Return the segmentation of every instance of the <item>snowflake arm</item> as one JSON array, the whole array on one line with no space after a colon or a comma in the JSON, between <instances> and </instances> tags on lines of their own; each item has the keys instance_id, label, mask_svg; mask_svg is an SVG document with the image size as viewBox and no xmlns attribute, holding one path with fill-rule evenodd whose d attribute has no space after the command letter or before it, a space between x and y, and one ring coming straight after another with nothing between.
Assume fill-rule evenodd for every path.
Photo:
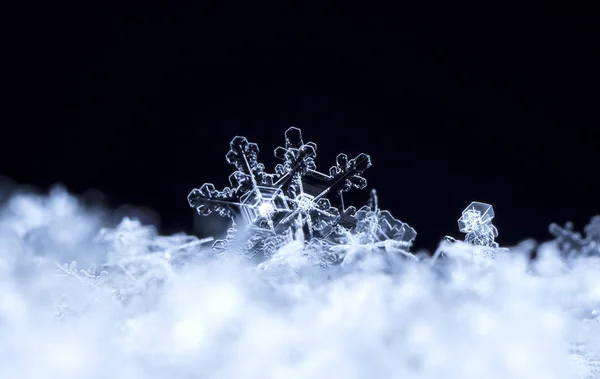
<instances>
[{"instance_id":1,"label":"snowflake arm","mask_svg":"<svg viewBox=\"0 0 600 379\"><path fill-rule=\"evenodd\" d=\"M233 190L228 187L221 191L216 190L213 184L209 183L206 183L199 188L192 190L188 196L189 205L197 210L198 214L205 216L210 214L213 212L217 212L220 216L232 218L240 213L240 209L241 205L240 201L239 190Z\"/></svg>"}]
</instances>

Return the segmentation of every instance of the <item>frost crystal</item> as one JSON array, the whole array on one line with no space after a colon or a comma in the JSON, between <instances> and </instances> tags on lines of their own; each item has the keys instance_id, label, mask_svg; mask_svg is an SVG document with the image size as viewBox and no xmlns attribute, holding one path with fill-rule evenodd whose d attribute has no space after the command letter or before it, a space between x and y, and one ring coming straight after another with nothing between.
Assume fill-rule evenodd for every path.
<instances>
[{"instance_id":1,"label":"frost crystal","mask_svg":"<svg viewBox=\"0 0 600 379\"><path fill-rule=\"evenodd\" d=\"M456 241L453 237L445 236L445 243L441 245L434 255L433 262L440 256L446 257L451 256L457 258L461 257L471 261L475 260L479 261L482 257L485 264L489 263L489 259L495 259L499 253L505 253L507 249L498 247L500 246L494 241L498 234L496 227L491 222L495 215L493 207L489 204L478 202L472 202L462 213L461 217L458 220L459 230L466 234L463 242Z\"/></svg>"},{"instance_id":2,"label":"frost crystal","mask_svg":"<svg viewBox=\"0 0 600 379\"><path fill-rule=\"evenodd\" d=\"M315 162L317 147L315 143L303 141L300 129L291 126L285 133L285 146L276 148L273 155L283 162L275 166L274 174L265 172L265 166L258 162L259 147L244 137L235 137L230 144L230 150L226 156L227 162L235 167L236 171L229 178L231 186L219 191L209 182L188 194L188 202L201 216L215 212L221 216L231 218L234 223L225 240L216 241L213 247L220 250L231 249L234 242L241 242L241 250L252 256L260 253L268 257L283 244L296 240L305 241L317 240L327 245L344 243L348 234L362 233L365 243L388 240L398 241L407 251L417 233L407 225L393 218L389 212L381 211L371 204L356 211L355 207L345 205L343 194L353 188L362 189L368 185L362 173L371 166L370 156L361 153L351 160L346 154L338 154L335 165L326 173L317 171ZM249 227L243 241L239 241L241 232L235 223L241 221Z\"/></svg>"},{"instance_id":3,"label":"frost crystal","mask_svg":"<svg viewBox=\"0 0 600 379\"><path fill-rule=\"evenodd\" d=\"M416 231L405 223L395 219L387 210L379 210L376 191L372 190L371 197L368 206L364 206L355 213L354 217L356 224L354 229L355 233L363 244L369 244L386 241L397 241L404 245L408 248L416 236Z\"/></svg>"},{"instance_id":4,"label":"frost crystal","mask_svg":"<svg viewBox=\"0 0 600 379\"><path fill-rule=\"evenodd\" d=\"M491 222L495 215L492 206L489 204L478 202L472 202L462 213L462 215L458 221L459 228L461 232L466 233L465 238L465 242L480 246L485 246L495 248L499 245L493 240L498 236L498 232L495 226Z\"/></svg>"},{"instance_id":5,"label":"frost crystal","mask_svg":"<svg viewBox=\"0 0 600 379\"><path fill-rule=\"evenodd\" d=\"M569 222L562 228L556 224L551 224L549 228L550 233L554 236L560 250L566 257L583 256L600 256L600 215L598 215L593 217L588 225L584 228L585 238L582 237L581 234L573 231L573 224Z\"/></svg>"},{"instance_id":6,"label":"frost crystal","mask_svg":"<svg viewBox=\"0 0 600 379\"><path fill-rule=\"evenodd\" d=\"M158 235L155 227L142 225L139 220L125 217L115 229L106 228L101 230L93 241L99 245L104 245L107 249L107 260L101 267L101 272L96 274L96 265L92 265L86 270L78 269L77 262L65 263L57 266L59 275L73 279L85 286L95 289L106 289L120 300L125 300L135 295L148 295L150 289L155 288L159 289L166 278L170 277L174 268L199 258L199 253L202 244L213 240L212 238L198 239L196 237L179 234L167 237ZM56 305L59 318L64 317L72 307L63 295Z\"/></svg>"},{"instance_id":7,"label":"frost crystal","mask_svg":"<svg viewBox=\"0 0 600 379\"><path fill-rule=\"evenodd\" d=\"M96 270L96 265L92 264L87 270L83 269L79 269L76 262L73 261L69 264L65 263L62 265L56 264L58 276L73 280L74 284L79 284L91 290L88 292L70 291L70 293L75 295L74 297L68 296L64 293L60 293L53 303L54 309L55 320L59 322L64 320L68 317L79 315L88 310L93 303L98 301L102 291L108 288L108 273L103 270L98 274ZM119 295L113 291L113 294Z\"/></svg>"},{"instance_id":8,"label":"frost crystal","mask_svg":"<svg viewBox=\"0 0 600 379\"><path fill-rule=\"evenodd\" d=\"M108 275L107 271L101 271L97 276L96 271L96 267L93 263L87 270L78 269L76 261L72 261L70 265L66 264L61 265L57 265L58 269L58 275L66 277L71 277L75 278L83 284L87 286L91 286L94 287L106 283Z\"/></svg>"}]
</instances>

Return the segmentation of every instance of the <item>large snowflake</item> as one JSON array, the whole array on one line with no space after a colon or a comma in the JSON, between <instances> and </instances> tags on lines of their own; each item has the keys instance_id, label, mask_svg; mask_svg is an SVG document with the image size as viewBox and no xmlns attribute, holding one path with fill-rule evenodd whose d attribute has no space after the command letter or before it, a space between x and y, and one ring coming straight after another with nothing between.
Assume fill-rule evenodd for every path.
<instances>
[{"instance_id":1,"label":"large snowflake","mask_svg":"<svg viewBox=\"0 0 600 379\"><path fill-rule=\"evenodd\" d=\"M218 191L213 184L207 183L187 195L190 206L196 208L200 215L207 215L215 212L222 216L231 218L234 222L226 239L217 241L213 247L220 249L229 249L238 236L242 233L244 242L241 249L254 254L262 253L267 256L284 243L294 240L317 240L331 244L341 243L348 234L364 233L367 223L372 230L367 240L399 240L407 250L416 235L415 231L407 225L393 218L390 213L366 206L357 211L355 207L345 205L343 194L354 188L363 189L368 184L362 173L371 166L370 156L361 153L351 160L346 154L338 154L335 165L326 173L317 171L315 162L317 147L315 143L303 141L300 129L291 126L285 133L285 147L275 148L274 155L283 162L275 166L274 174L265 172L265 166L258 162L258 145L238 136L230 142L230 149L226 156L227 162L235 166L236 171L229 177L231 186ZM248 229L246 234L239 229L240 220Z\"/></svg>"}]
</instances>

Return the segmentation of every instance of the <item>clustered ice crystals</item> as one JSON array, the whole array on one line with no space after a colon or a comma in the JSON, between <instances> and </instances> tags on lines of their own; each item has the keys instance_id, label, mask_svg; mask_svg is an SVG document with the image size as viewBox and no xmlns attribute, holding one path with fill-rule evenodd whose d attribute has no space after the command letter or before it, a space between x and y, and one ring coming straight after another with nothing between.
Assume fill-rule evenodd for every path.
<instances>
[{"instance_id":1,"label":"clustered ice crystals","mask_svg":"<svg viewBox=\"0 0 600 379\"><path fill-rule=\"evenodd\" d=\"M409 250L416 235L415 229L396 219L388 211L379 209L377 194L373 189L368 204L359 209L345 205L343 195L352 188L364 189L367 183L362 173L371 166L370 156L362 153L350 160L345 154L339 154L328 174L317 171L315 163L316 143L303 143L300 129L292 127L285 132L285 147L275 148L275 156L284 162L275 167L274 173L267 173L263 164L258 162L258 146L243 137L235 137L226 156L227 162L235 166L236 170L230 177L231 186L218 191L210 182L192 191L188 197L189 204L203 216L213 212L231 219L232 223L225 238L214 243L212 248L222 251L236 251L247 257L259 257L275 261L272 255L293 243L304 251L318 256L316 262L320 264L352 263L356 256L355 251L384 251L402 258L418 260ZM167 237L159 236L155 228L142 225L138 220L126 218L114 229L102 229L95 241L109 248L108 260L97 270L94 264L88 270L78 268L76 263L58 265L58 273L91 288L108 288L117 298L126 301L138 295L160 290L161 284L172 275L172 268L195 259L202 259L198 252L205 243L212 241L212 237L200 240L192 236L178 235ZM492 205L473 201L462 213L458 221L459 231L466 234L463 242L447 236L431 259L432 264L439 258L451 258L454 262L466 261L488 265L509 249L499 247L495 239L499 234L492 222L495 215ZM564 229L553 223L549 231L556 237L554 244L569 262L576 257L600 256L600 216L595 216L585 228L585 237L573 231L573 224L568 222Z\"/></svg>"},{"instance_id":2,"label":"clustered ice crystals","mask_svg":"<svg viewBox=\"0 0 600 379\"><path fill-rule=\"evenodd\" d=\"M237 250L250 257L258 256L269 258L282 246L295 240L319 246L320 251L329 252L327 260L331 263L343 261L342 255L335 252L347 252L349 247L359 245L395 253L403 257L416 258L409 251L416 234L412 227L394 218L387 210L379 210L376 191L372 190L369 204L357 210L354 206L345 206L343 194L354 188L363 189L368 185L362 173L371 166L370 156L362 153L350 160L345 154L339 154L328 174L317 171L315 162L317 146L312 142L304 143L300 129L291 126L285 133L285 147L275 148L275 157L283 161L275 167L274 173L265 173L265 166L258 162L258 145L238 136L232 140L225 159L237 169L229 178L231 186L219 191L209 182L188 194L189 204L204 216L215 212L222 216L232 219L232 227L228 230L226 238L215 241L214 248L218 250ZM460 231L466 233L465 243L483 248L477 250L487 257L494 257L495 253L502 250L494 240L498 233L491 221L494 216L493 207L489 204L474 202L467 207L458 221ZM239 222L246 226L245 233L238 229ZM456 242L448 236L447 241Z\"/></svg>"},{"instance_id":3,"label":"clustered ice crystals","mask_svg":"<svg viewBox=\"0 0 600 379\"><path fill-rule=\"evenodd\" d=\"M230 150L226 156L227 161L237 169L229 178L231 186L220 191L208 182L188 195L189 205L197 210L200 215L207 215L215 212L224 217L232 218L233 223L226 238L215 242L214 247L219 250L237 250L250 257L258 256L269 258L282 246L293 241L300 241L308 245L317 244L326 250L353 241L406 255L417 233L408 225L396 219L387 211L378 209L376 194L372 194L370 203L357 210L354 206L347 206L344 201L344 194L354 188L363 189L368 185L362 173L371 166L370 156L361 153L351 160L346 154L338 154L336 164L330 168L328 174L317 171L315 162L317 147L315 143L303 141L300 129L291 126L285 133L285 147L279 147L274 150L275 157L284 162L275 166L274 173L266 173L264 165L258 162L258 146L243 137L235 137L230 144ZM237 226L242 223L246 228L243 233ZM339 261L341 257L333 255L330 260Z\"/></svg>"},{"instance_id":4,"label":"clustered ice crystals","mask_svg":"<svg viewBox=\"0 0 600 379\"><path fill-rule=\"evenodd\" d=\"M126 303L139 298L146 298L159 295L163 289L163 284L173 277L175 269L203 258L199 252L205 243L213 241L212 237L201 239L183 234L164 236L159 235L155 227L142 224L139 220L126 217L114 228L102 228L93 240L94 245L106 249L106 258L99 268L93 263L86 269L81 269L76 261L60 265L56 264L58 276L67 278L75 285L81 285L90 289L88 297L74 302L64 294L60 294L55 306L55 314L59 320L69 316L77 315L98 299L103 291Z\"/></svg>"}]
</instances>

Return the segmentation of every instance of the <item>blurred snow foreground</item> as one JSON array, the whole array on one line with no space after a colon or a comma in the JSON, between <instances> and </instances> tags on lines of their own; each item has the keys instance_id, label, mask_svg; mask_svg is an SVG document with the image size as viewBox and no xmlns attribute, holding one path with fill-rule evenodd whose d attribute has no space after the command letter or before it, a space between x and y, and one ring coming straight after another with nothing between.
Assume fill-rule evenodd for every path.
<instances>
[{"instance_id":1,"label":"blurred snow foreground","mask_svg":"<svg viewBox=\"0 0 600 379\"><path fill-rule=\"evenodd\" d=\"M250 202L252 206L232 218L236 221L227 238L213 247L212 240L185 235L160 236L155 228L129 216L112 224L110 211L89 207L59 187L44 195L0 188L0 379L75 378L345 378L600 378L600 260L594 251L597 241L595 218L586 229L586 238L554 225L549 229L557 239L538 246L529 240L513 248L501 248L494 240L498 233L491 223L494 213L491 205L475 202L466 208L458 222L465 241L447 237L433 255L409 253L413 229L379 211L375 193L364 213L330 202L325 214L315 211L327 205L311 193L268 197ZM320 177L322 184L340 173L335 170ZM202 196L221 196L206 186ZM351 167L342 158L341 171ZM263 235L270 243L264 244L256 236ZM528 260L535 250L536 260Z\"/></svg>"},{"instance_id":2,"label":"blurred snow foreground","mask_svg":"<svg viewBox=\"0 0 600 379\"><path fill-rule=\"evenodd\" d=\"M47 196L22 193L8 198L0 210L0 371L2 378L476 378L598 378L600 342L596 310L600 297L600 262L594 257L572 258L567 266L552 244L541 245L538 260L531 264L526 257L534 246L525 244L505 252L487 265L471 264L469 260L453 258L483 247L463 242L443 242L439 247L449 254L447 258L387 259L384 250L371 251L346 264L322 266L315 246L309 255L300 241L292 241L258 264L235 254L218 254L203 240L183 235L165 237L134 219L125 218L116 228L102 228L107 214L84 208L79 200L57 188ZM366 249L358 244L344 247L347 251ZM86 264L70 264L73 255Z\"/></svg>"}]
</instances>

